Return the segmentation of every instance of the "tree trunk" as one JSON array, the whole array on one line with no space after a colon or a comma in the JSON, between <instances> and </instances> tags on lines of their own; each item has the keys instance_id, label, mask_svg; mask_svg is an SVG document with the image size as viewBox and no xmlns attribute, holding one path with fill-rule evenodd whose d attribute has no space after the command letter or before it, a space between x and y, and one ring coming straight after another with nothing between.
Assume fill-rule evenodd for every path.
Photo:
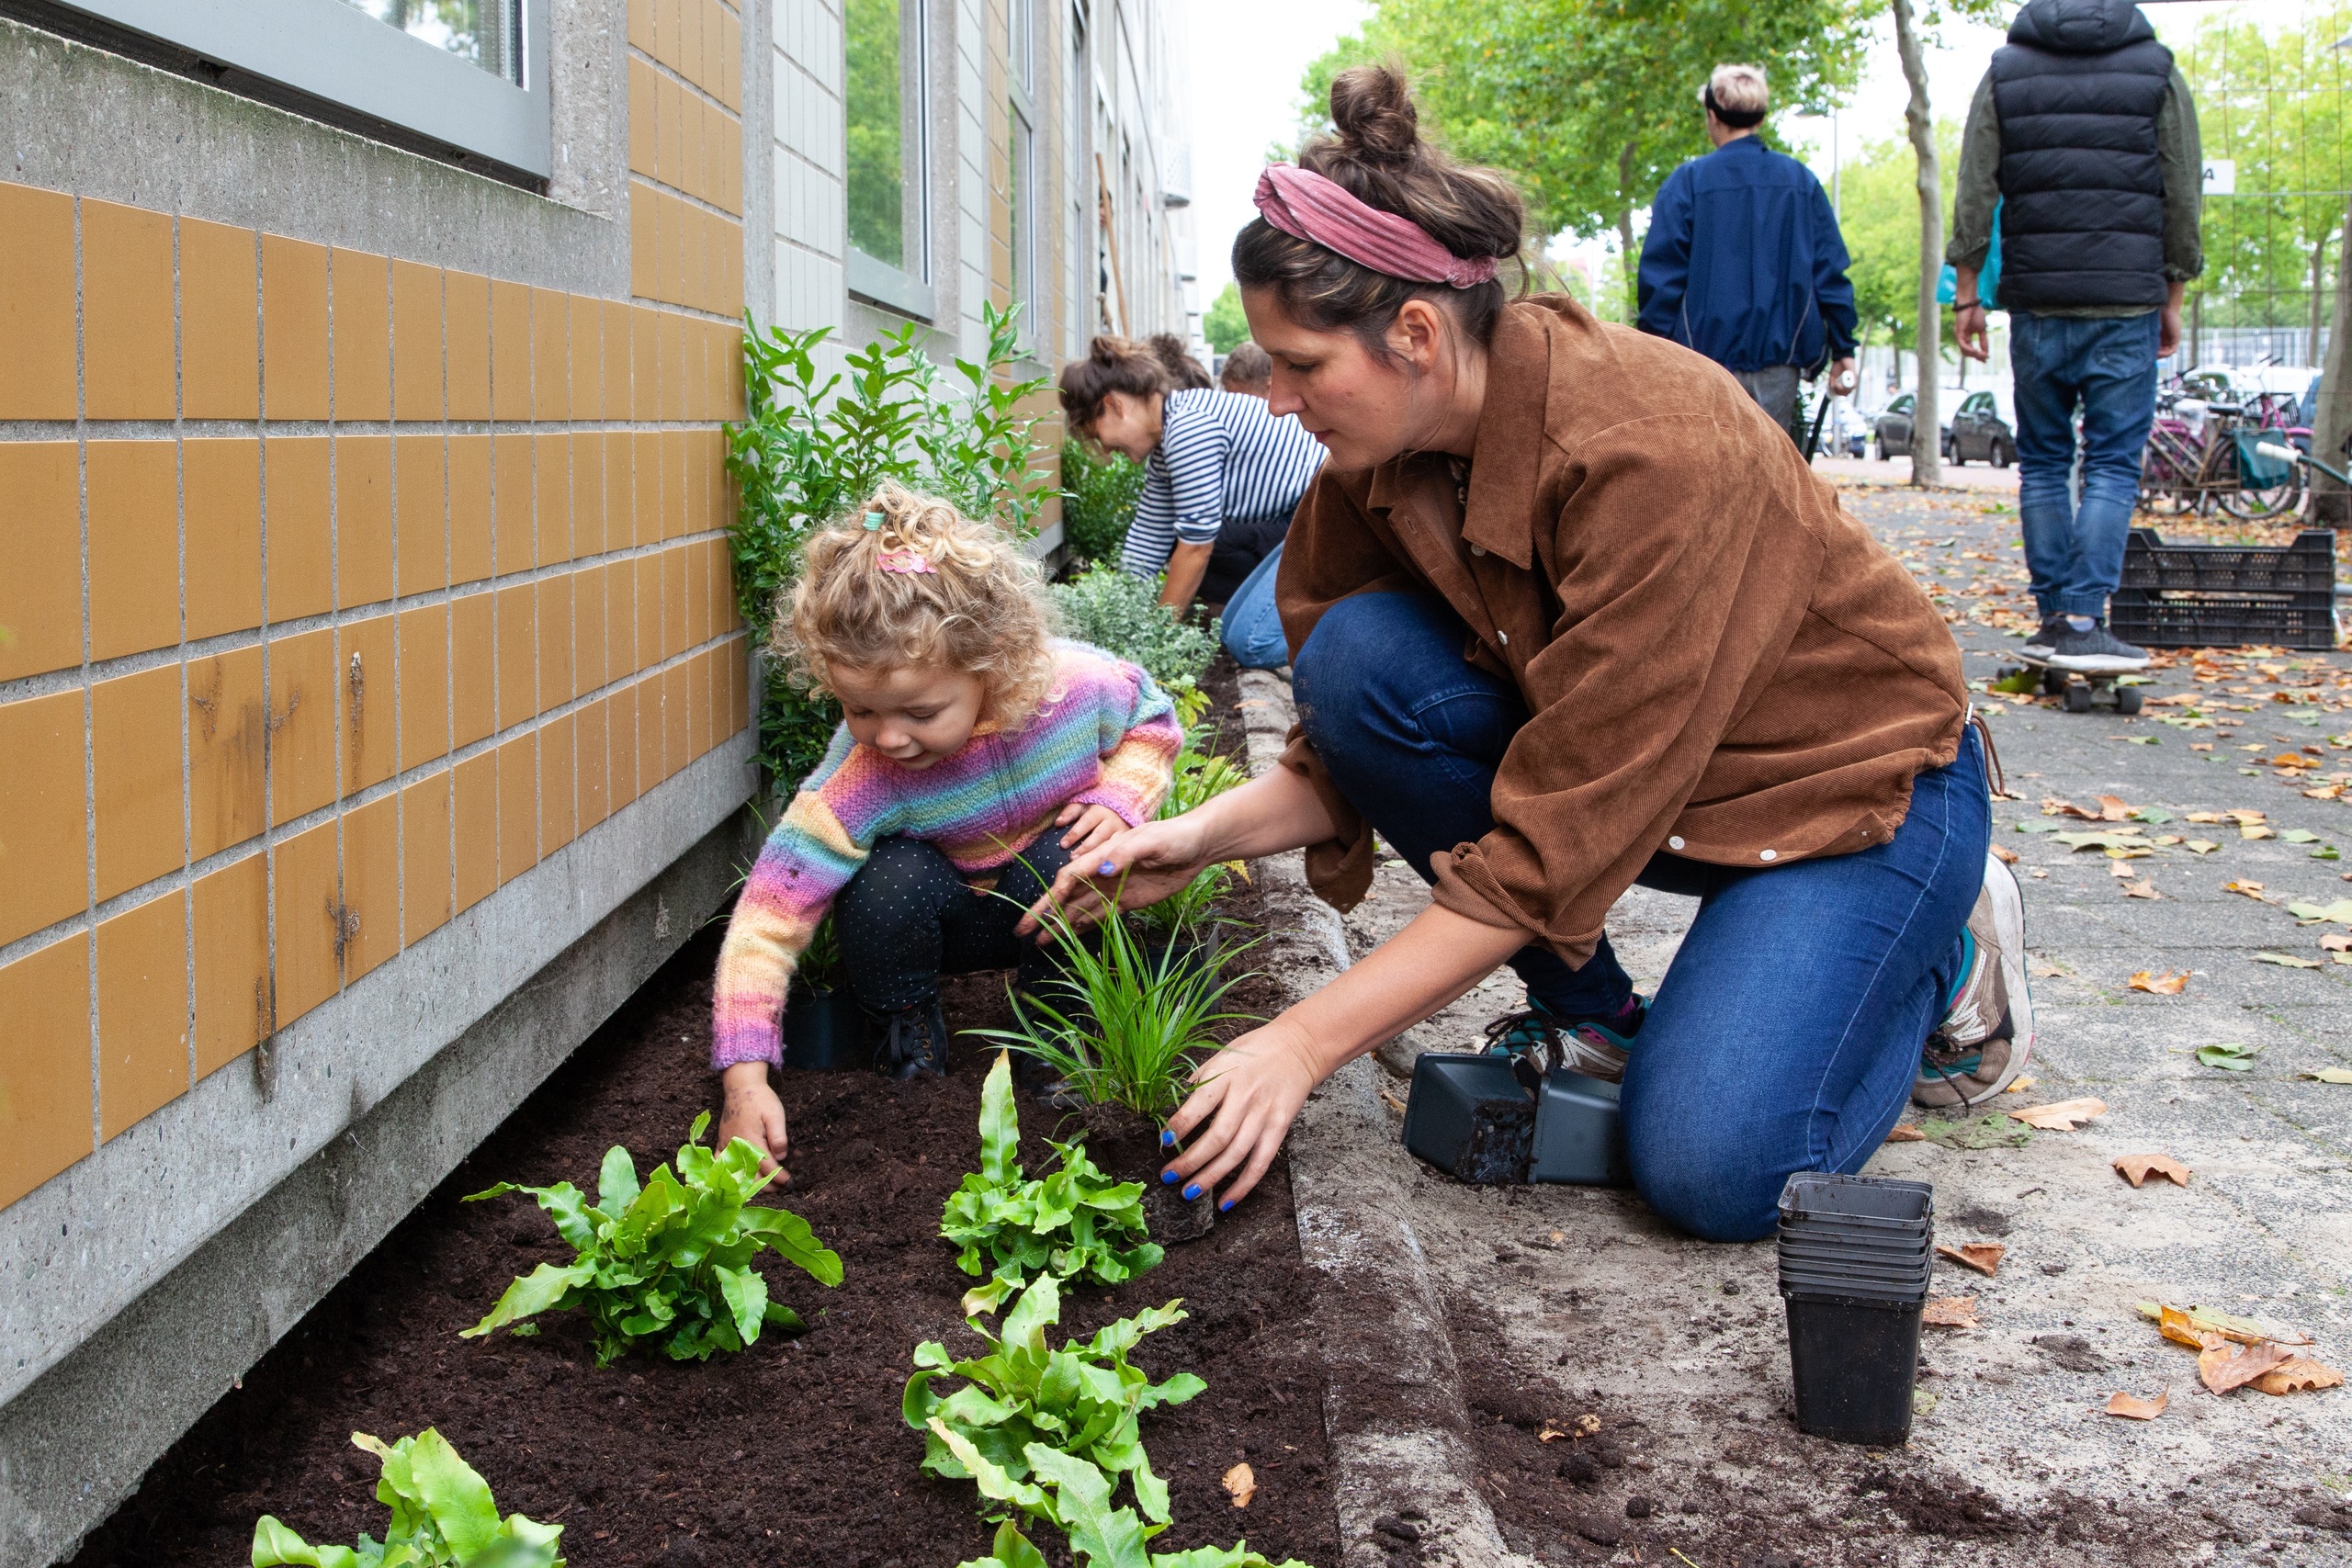
<instances>
[{"instance_id":1,"label":"tree trunk","mask_svg":"<svg viewBox=\"0 0 2352 1568\"><path fill-rule=\"evenodd\" d=\"M1619 165L1619 189L1621 199L1617 223L1623 265L1625 294L1625 324L1632 325L1638 321L1639 313L1638 274L1639 259L1633 249L1632 206L1630 188L1634 161L1637 152L1637 142L1628 141L1621 151Z\"/></svg>"},{"instance_id":2,"label":"tree trunk","mask_svg":"<svg viewBox=\"0 0 2352 1568\"><path fill-rule=\"evenodd\" d=\"M1940 307L1936 298L1944 246L1939 174L1927 75L1910 0L1892 0L1900 58L1909 91L1905 118L1917 168L1917 186L1920 207L1920 250L1917 333L1918 369L1911 446L1913 485L1936 485L1941 481L1940 426L1936 370L1940 349Z\"/></svg>"},{"instance_id":3,"label":"tree trunk","mask_svg":"<svg viewBox=\"0 0 2352 1568\"><path fill-rule=\"evenodd\" d=\"M2313 454L2342 470L2346 467L2341 457L2347 435L2352 434L2352 208L2346 209L2346 243L2340 245L2329 346L2324 357L2319 405L2313 425ZM2312 522L2339 528L2352 526L2352 491L2312 468Z\"/></svg>"}]
</instances>

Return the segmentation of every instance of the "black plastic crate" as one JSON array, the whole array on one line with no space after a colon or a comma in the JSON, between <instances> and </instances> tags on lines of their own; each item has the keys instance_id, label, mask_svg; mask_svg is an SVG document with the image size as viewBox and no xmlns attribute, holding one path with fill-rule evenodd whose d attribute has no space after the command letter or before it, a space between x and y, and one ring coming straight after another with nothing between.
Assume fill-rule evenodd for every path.
<instances>
[{"instance_id":1,"label":"black plastic crate","mask_svg":"<svg viewBox=\"0 0 2352 1568\"><path fill-rule=\"evenodd\" d=\"M2166 544L2151 529L2132 529L2128 541L2120 586L2122 590L2267 597L2282 595L2333 597L2335 580L2334 533L2324 530L2306 530L2286 547Z\"/></svg>"},{"instance_id":2,"label":"black plastic crate","mask_svg":"<svg viewBox=\"0 0 2352 1568\"><path fill-rule=\"evenodd\" d=\"M2286 547L2165 544L2153 530L2133 529L2128 541L2120 585L2109 601L2110 628L2128 643L2162 648L2275 646L2300 650L2323 651L2335 648L2334 534L2321 530L2306 530Z\"/></svg>"}]
</instances>

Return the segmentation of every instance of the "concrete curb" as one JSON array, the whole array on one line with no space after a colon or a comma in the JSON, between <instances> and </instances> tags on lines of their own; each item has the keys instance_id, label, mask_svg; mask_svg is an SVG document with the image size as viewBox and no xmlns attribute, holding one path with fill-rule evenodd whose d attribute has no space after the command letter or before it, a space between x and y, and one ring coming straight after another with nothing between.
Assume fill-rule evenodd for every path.
<instances>
[{"instance_id":1,"label":"concrete curb","mask_svg":"<svg viewBox=\"0 0 2352 1568\"><path fill-rule=\"evenodd\" d=\"M1351 1156L1392 1138L1377 1071L1368 1056L1349 1064L1312 1094L1288 1140L1301 1255L1319 1276L1315 1317L1330 1382L1325 1408L1345 1568L1390 1568L1392 1562L1419 1561L1474 1568L1521 1562L1505 1546L1487 1504L1476 1488L1459 1365L1422 1247L1412 1227L1410 1200L1379 1162ZM1347 968L1351 959L1340 914L1308 892L1297 855L1252 862L1251 876L1282 919L1267 935L1267 958L1289 1004ZM1248 671L1240 676L1241 705L1253 777L1274 767L1295 716L1288 682L1274 672ZM1374 1523L1392 1517L1419 1532L1418 1553L1399 1531L1384 1535ZM1417 1413L1411 1424L1399 1423L1399 1406Z\"/></svg>"}]
</instances>

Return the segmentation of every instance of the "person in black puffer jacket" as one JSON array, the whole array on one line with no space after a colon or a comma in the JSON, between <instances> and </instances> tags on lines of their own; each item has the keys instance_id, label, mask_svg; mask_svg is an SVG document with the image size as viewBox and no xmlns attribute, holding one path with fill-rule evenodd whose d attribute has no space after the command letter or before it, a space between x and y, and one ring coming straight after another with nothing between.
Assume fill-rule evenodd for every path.
<instances>
[{"instance_id":1,"label":"person in black puffer jacket","mask_svg":"<svg viewBox=\"0 0 2352 1568\"><path fill-rule=\"evenodd\" d=\"M1946 258L1957 271L1954 333L1963 355L1987 358L1984 303L1977 296L1997 206L2001 233L2000 305L2010 312L2021 526L2042 626L2023 651L2055 667L2101 674L2144 667L2147 655L2111 634L2105 623L2108 598L2118 583L2155 400L2156 361L2178 348L2184 284L2203 270L2199 229L2202 163L2195 107L2186 79L2132 0L2030 0L2017 16L1973 100L1963 141L1956 209ZM2085 449L2079 506L2069 490L2078 405Z\"/></svg>"}]
</instances>

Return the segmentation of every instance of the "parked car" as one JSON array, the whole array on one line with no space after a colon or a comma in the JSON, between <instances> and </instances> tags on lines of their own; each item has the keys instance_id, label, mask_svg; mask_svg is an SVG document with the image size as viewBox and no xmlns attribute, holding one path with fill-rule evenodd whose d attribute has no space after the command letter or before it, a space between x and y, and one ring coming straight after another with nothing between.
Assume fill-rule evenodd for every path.
<instances>
[{"instance_id":1,"label":"parked car","mask_svg":"<svg viewBox=\"0 0 2352 1568\"><path fill-rule=\"evenodd\" d=\"M1910 456L1913 432L1913 413L1916 402L1915 393L1905 391L1893 398L1873 419L1873 434L1879 460L1887 461Z\"/></svg>"},{"instance_id":2,"label":"parked car","mask_svg":"<svg viewBox=\"0 0 2352 1568\"><path fill-rule=\"evenodd\" d=\"M1944 457L1957 466L1964 466L1970 460L1981 458L2004 469L2015 461L2015 432L1999 412L1994 393L1988 390L1972 393L1963 400L1944 431L1942 447Z\"/></svg>"}]
</instances>

